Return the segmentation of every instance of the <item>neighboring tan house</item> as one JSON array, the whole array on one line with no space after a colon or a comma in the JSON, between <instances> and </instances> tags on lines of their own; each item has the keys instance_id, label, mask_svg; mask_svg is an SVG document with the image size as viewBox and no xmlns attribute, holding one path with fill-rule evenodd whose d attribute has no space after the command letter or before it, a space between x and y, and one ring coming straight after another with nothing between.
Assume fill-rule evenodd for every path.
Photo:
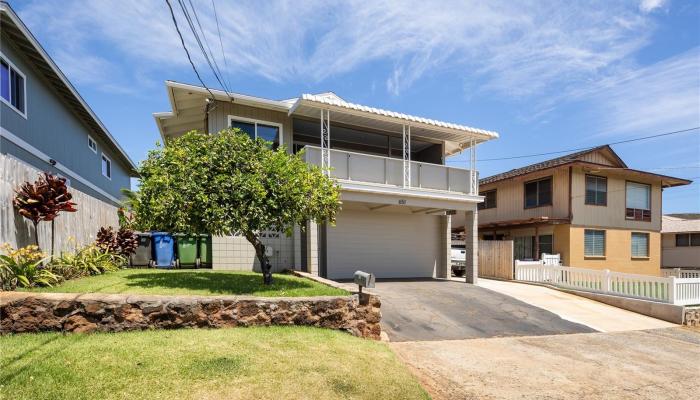
<instances>
[{"instance_id":1,"label":"neighboring tan house","mask_svg":"<svg viewBox=\"0 0 700 400\"><path fill-rule=\"evenodd\" d=\"M275 250L271 261L276 270L293 267L333 279L348 279L357 269L373 272L378 278L447 277L450 270L451 235L451 214L466 217L468 237L468 281L476 278L476 208L482 199L478 194L476 168L463 169L445 166L445 157L467 150L473 154L476 144L498 137L496 133L445 122L436 121L350 103L331 93L312 95L305 94L298 98L280 101L212 90L215 99L209 101L210 93L202 87L168 81L165 85L173 112L153 114L164 141L192 130L214 133L230 127L239 128L253 137L264 137L294 154L305 147L306 162L331 166L331 175L341 183L342 211L338 214L336 226L310 224L296 229L292 238L278 232L265 232L263 240ZM256 263L253 249L241 236L213 238L214 269L253 269Z\"/></svg>"},{"instance_id":2,"label":"neighboring tan house","mask_svg":"<svg viewBox=\"0 0 700 400\"><path fill-rule=\"evenodd\" d=\"M480 180L480 194L486 199L479 207L479 236L486 240L513 239L515 259L539 259L542 253L561 254L563 266L614 270L622 272L659 275L661 262L660 241L662 206L662 189L692 183L687 180L630 169L610 147L605 145L516 169Z\"/></svg>"},{"instance_id":3,"label":"neighboring tan house","mask_svg":"<svg viewBox=\"0 0 700 400\"><path fill-rule=\"evenodd\" d=\"M700 269L700 214L686 214L682 215L664 215L662 218L662 267L667 268L685 268Z\"/></svg>"},{"instance_id":4,"label":"neighboring tan house","mask_svg":"<svg viewBox=\"0 0 700 400\"><path fill-rule=\"evenodd\" d=\"M30 225L12 210L13 190L26 180L35 181L40 171L47 171L66 178L78 204L79 212L56 219L57 232L63 233L66 227L65 235L57 235L57 249L64 248L66 238L70 235L82 243L90 240L102 225L117 225L116 207L121 199L120 188L130 188L130 177L137 175L134 164L88 105L8 4L0 1L0 243L8 242L14 245L24 245L31 236Z\"/></svg>"}]
</instances>

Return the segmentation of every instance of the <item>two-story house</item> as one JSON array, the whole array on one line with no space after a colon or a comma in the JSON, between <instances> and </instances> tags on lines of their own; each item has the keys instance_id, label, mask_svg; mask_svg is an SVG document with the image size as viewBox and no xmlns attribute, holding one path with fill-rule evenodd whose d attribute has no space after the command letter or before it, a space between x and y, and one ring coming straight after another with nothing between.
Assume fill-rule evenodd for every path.
<instances>
[{"instance_id":1,"label":"two-story house","mask_svg":"<svg viewBox=\"0 0 700 400\"><path fill-rule=\"evenodd\" d=\"M60 217L55 221L61 235L57 235L58 249L64 248L66 237L73 236L80 242L88 242L100 226L117 224L116 208L121 198L120 188L130 188L130 177L136 176L135 165L55 63L9 5L0 1L0 241L23 246L32 235L26 231L30 228L14 211L11 204L14 189L24 182L36 180L40 172L47 171L67 178L78 207L77 213ZM41 243L46 237L42 232Z\"/></svg>"},{"instance_id":2,"label":"two-story house","mask_svg":"<svg viewBox=\"0 0 700 400\"><path fill-rule=\"evenodd\" d=\"M662 268L678 268L700 270L700 214L689 214L678 214L664 215L662 218Z\"/></svg>"},{"instance_id":3,"label":"two-story house","mask_svg":"<svg viewBox=\"0 0 700 400\"><path fill-rule=\"evenodd\" d=\"M514 259L538 259L542 253L561 255L565 266L613 270L621 272L660 275L660 240L663 188L689 184L690 181L629 168L610 146L605 145L519 168L480 180L480 194L486 199L479 207L479 236L484 240L514 240Z\"/></svg>"},{"instance_id":4,"label":"two-story house","mask_svg":"<svg viewBox=\"0 0 700 400\"><path fill-rule=\"evenodd\" d=\"M264 241L274 249L273 267L277 269L293 267L334 279L351 278L355 270L366 270L381 278L414 277L446 277L450 274L451 216L459 213L466 217L468 282L476 278L476 206L483 200L478 194L478 182L474 162L468 170L445 166L445 157L468 150L473 162L476 144L498 137L496 133L460 125L427 119L350 103L332 93L313 95L305 94L297 98L279 101L215 90L169 81L165 83L173 111L153 114L165 143L171 138L192 130L215 133L227 128L238 128L253 137L262 137L294 154L304 148L307 163L329 168L329 174L341 184L342 211L338 214L336 226L310 224L296 229L291 239L277 232L266 232ZM233 236L213 239L214 268L251 269L256 264L253 250L244 238Z\"/></svg>"}]
</instances>

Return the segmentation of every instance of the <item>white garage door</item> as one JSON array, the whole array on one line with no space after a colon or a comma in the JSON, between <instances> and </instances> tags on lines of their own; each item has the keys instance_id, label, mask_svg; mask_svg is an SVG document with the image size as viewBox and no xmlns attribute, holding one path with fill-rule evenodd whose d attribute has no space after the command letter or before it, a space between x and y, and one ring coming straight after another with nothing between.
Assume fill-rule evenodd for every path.
<instances>
[{"instance_id":1,"label":"white garage door","mask_svg":"<svg viewBox=\"0 0 700 400\"><path fill-rule=\"evenodd\" d=\"M374 273L379 278L398 278L433 277L439 261L440 249L440 222L438 216L421 214L410 214L366 211L362 210L344 210L338 215L336 227L327 226L327 274L330 279L343 279L352 278L353 273L359 269Z\"/></svg>"}]
</instances>

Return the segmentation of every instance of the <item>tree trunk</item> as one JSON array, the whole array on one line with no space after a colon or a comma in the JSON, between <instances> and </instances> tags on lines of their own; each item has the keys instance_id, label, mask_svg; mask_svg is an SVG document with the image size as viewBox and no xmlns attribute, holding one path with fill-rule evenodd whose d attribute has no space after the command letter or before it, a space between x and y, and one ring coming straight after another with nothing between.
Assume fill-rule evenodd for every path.
<instances>
[{"instance_id":1,"label":"tree trunk","mask_svg":"<svg viewBox=\"0 0 700 400\"><path fill-rule=\"evenodd\" d=\"M251 232L246 232L245 235L246 239L254 246L258 260L260 264L263 277L263 282L266 286L272 284L272 280L271 265L268 258L265 253L265 246L255 234Z\"/></svg>"},{"instance_id":2,"label":"tree trunk","mask_svg":"<svg viewBox=\"0 0 700 400\"><path fill-rule=\"evenodd\" d=\"M34 230L34 237L36 246L39 247L38 230L38 222L33 222Z\"/></svg>"},{"instance_id":3,"label":"tree trunk","mask_svg":"<svg viewBox=\"0 0 700 400\"><path fill-rule=\"evenodd\" d=\"M53 259L54 252L55 234L55 226L53 218L51 221L51 250L50 254L52 261Z\"/></svg>"}]
</instances>

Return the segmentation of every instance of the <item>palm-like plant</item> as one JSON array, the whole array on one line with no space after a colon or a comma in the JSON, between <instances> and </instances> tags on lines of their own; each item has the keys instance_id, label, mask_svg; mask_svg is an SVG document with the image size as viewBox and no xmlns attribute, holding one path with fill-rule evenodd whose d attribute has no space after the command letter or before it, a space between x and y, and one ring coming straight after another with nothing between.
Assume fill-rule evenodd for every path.
<instances>
[{"instance_id":1,"label":"palm-like plant","mask_svg":"<svg viewBox=\"0 0 700 400\"><path fill-rule=\"evenodd\" d=\"M34 184L26 182L19 187L21 188L15 190L16 194L13 203L19 214L33 222L35 243L38 247L38 232L37 228L40 221L50 221L52 225L51 233L51 253L53 256L54 248L54 219L62 212L76 212L76 203L71 202L72 196L66 184L66 179L44 172Z\"/></svg>"}]
</instances>

